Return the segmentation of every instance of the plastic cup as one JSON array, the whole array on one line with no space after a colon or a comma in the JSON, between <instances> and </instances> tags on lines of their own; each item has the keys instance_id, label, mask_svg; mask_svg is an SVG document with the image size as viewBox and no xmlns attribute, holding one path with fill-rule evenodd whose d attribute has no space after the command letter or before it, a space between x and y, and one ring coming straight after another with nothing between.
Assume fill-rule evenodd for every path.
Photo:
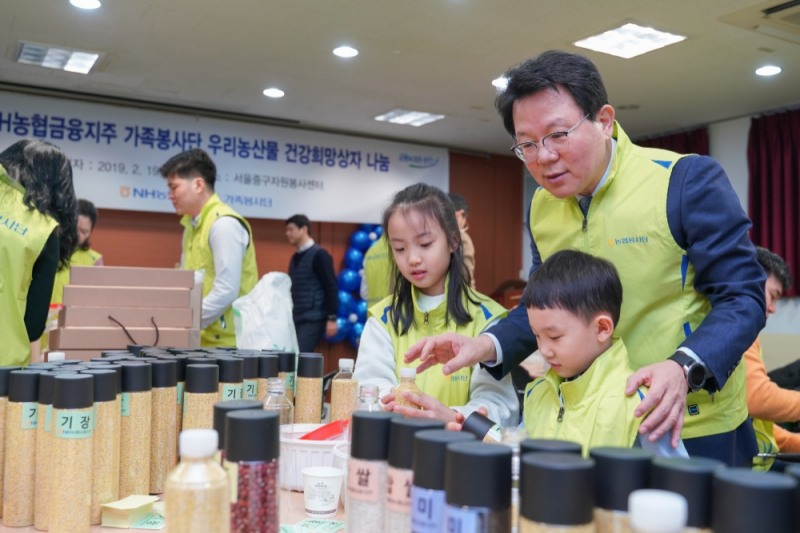
<instances>
[{"instance_id":1,"label":"plastic cup","mask_svg":"<svg viewBox=\"0 0 800 533\"><path fill-rule=\"evenodd\" d=\"M313 518L330 518L336 515L338 508L340 495L344 473L343 469L331 467L318 466L314 467L307 467L302 470L304 491L304 505L306 515Z\"/></svg>"}]
</instances>

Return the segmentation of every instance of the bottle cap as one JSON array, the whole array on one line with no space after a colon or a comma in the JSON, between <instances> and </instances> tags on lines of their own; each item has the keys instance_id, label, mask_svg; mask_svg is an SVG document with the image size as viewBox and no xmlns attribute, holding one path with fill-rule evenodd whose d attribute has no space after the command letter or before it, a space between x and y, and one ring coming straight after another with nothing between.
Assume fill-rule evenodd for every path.
<instances>
[{"instance_id":1,"label":"bottle cap","mask_svg":"<svg viewBox=\"0 0 800 533\"><path fill-rule=\"evenodd\" d=\"M297 376L307 378L322 378L324 371L324 359L322 355L317 353L301 353L298 355L297 372Z\"/></svg>"},{"instance_id":2,"label":"bottle cap","mask_svg":"<svg viewBox=\"0 0 800 533\"><path fill-rule=\"evenodd\" d=\"M390 426L392 418L396 416L394 413L384 412L357 411L352 414L351 425L352 430L351 437L351 457L356 459L386 461L388 454Z\"/></svg>"},{"instance_id":3,"label":"bottle cap","mask_svg":"<svg viewBox=\"0 0 800 533\"><path fill-rule=\"evenodd\" d=\"M269 354L262 354L257 357L259 362L258 369L258 377L265 379L278 377L278 368L279 358L277 355Z\"/></svg>"},{"instance_id":4,"label":"bottle cap","mask_svg":"<svg viewBox=\"0 0 800 533\"><path fill-rule=\"evenodd\" d=\"M99 360L107 362L116 362L124 360L136 360L135 356L127 352L121 353L115 353L108 355L111 352L102 352L102 356Z\"/></svg>"},{"instance_id":5,"label":"bottle cap","mask_svg":"<svg viewBox=\"0 0 800 533\"><path fill-rule=\"evenodd\" d=\"M219 381L223 383L242 383L244 375L244 361L240 358L225 355L216 357L216 361L219 367Z\"/></svg>"},{"instance_id":6,"label":"bottle cap","mask_svg":"<svg viewBox=\"0 0 800 533\"><path fill-rule=\"evenodd\" d=\"M458 442L447 445L445 461L445 486L446 502L453 506L484 507L491 509L508 509L511 504L511 471L512 451L508 446L478 442Z\"/></svg>"},{"instance_id":7,"label":"bottle cap","mask_svg":"<svg viewBox=\"0 0 800 533\"><path fill-rule=\"evenodd\" d=\"M401 367L400 370L399 375L400 373L400 378L415 378L417 373L416 368L410 367Z\"/></svg>"},{"instance_id":8,"label":"bottle cap","mask_svg":"<svg viewBox=\"0 0 800 533\"><path fill-rule=\"evenodd\" d=\"M8 396L9 384L9 379L11 371L19 370L21 367L11 366L0 366L0 397L4 397Z\"/></svg>"},{"instance_id":9,"label":"bottle cap","mask_svg":"<svg viewBox=\"0 0 800 533\"><path fill-rule=\"evenodd\" d=\"M20 369L11 371L9 376L8 397L8 401L21 403L26 402L38 402L38 382L41 371Z\"/></svg>"},{"instance_id":10,"label":"bottle cap","mask_svg":"<svg viewBox=\"0 0 800 533\"><path fill-rule=\"evenodd\" d=\"M163 360L174 361L176 364L176 382L185 382L186 368L188 361L188 356L177 354L166 353L166 354L157 356L158 358Z\"/></svg>"},{"instance_id":11,"label":"bottle cap","mask_svg":"<svg viewBox=\"0 0 800 533\"><path fill-rule=\"evenodd\" d=\"M582 454L582 445L576 442L551 439L524 439L520 444L520 454L535 452L546 452Z\"/></svg>"},{"instance_id":12,"label":"bottle cap","mask_svg":"<svg viewBox=\"0 0 800 533\"><path fill-rule=\"evenodd\" d=\"M152 373L152 388L164 388L175 387L177 384L177 363L174 361L162 359L159 358L150 362Z\"/></svg>"},{"instance_id":13,"label":"bottle cap","mask_svg":"<svg viewBox=\"0 0 800 533\"><path fill-rule=\"evenodd\" d=\"M239 410L263 409L263 403L256 400L229 400L215 403L213 407L213 427L218 433L219 438L218 447L221 450L225 448L225 420L227 415L232 412Z\"/></svg>"},{"instance_id":14,"label":"bottle cap","mask_svg":"<svg viewBox=\"0 0 800 533\"><path fill-rule=\"evenodd\" d=\"M53 401L53 396L54 382L56 374L48 372L43 372L39 375L38 388L38 403L42 405L52 405Z\"/></svg>"},{"instance_id":15,"label":"bottle cap","mask_svg":"<svg viewBox=\"0 0 800 533\"><path fill-rule=\"evenodd\" d=\"M669 491L683 495L689 504L688 509L687 526L692 528L705 529L711 529L711 511L713 488L713 474L717 469L725 467L724 463L716 460L703 458L679 458L657 457L652 460L651 471L651 488Z\"/></svg>"},{"instance_id":16,"label":"bottle cap","mask_svg":"<svg viewBox=\"0 0 800 533\"><path fill-rule=\"evenodd\" d=\"M655 489L639 489L630 493L628 505L630 522L633 530L642 533L681 533L686 526L687 512L688 505L685 497L679 494L667 491Z\"/></svg>"},{"instance_id":17,"label":"bottle cap","mask_svg":"<svg viewBox=\"0 0 800 533\"><path fill-rule=\"evenodd\" d=\"M121 377L120 372L112 369L88 369L81 371L81 373L91 375L94 380L94 402L101 402L114 401L121 390Z\"/></svg>"},{"instance_id":18,"label":"bottle cap","mask_svg":"<svg viewBox=\"0 0 800 533\"><path fill-rule=\"evenodd\" d=\"M215 364L192 364L190 361L186 368L185 392L190 393L210 393L219 391L219 366Z\"/></svg>"},{"instance_id":19,"label":"bottle cap","mask_svg":"<svg viewBox=\"0 0 800 533\"><path fill-rule=\"evenodd\" d=\"M259 410L240 410L229 413L225 419L225 457L227 461L235 462L252 461L270 461L279 457L280 451L280 441L279 436L280 418L278 412Z\"/></svg>"},{"instance_id":20,"label":"bottle cap","mask_svg":"<svg viewBox=\"0 0 800 533\"><path fill-rule=\"evenodd\" d=\"M295 354L292 352L277 352L279 360L279 373L291 373L295 371Z\"/></svg>"},{"instance_id":21,"label":"bottle cap","mask_svg":"<svg viewBox=\"0 0 800 533\"><path fill-rule=\"evenodd\" d=\"M413 453L413 484L421 488L435 490L444 490L444 469L446 450L447 445L454 442L475 441L475 436L469 433L438 429L418 431L414 434Z\"/></svg>"},{"instance_id":22,"label":"bottle cap","mask_svg":"<svg viewBox=\"0 0 800 533\"><path fill-rule=\"evenodd\" d=\"M51 351L53 352L48 352L47 357L48 362L51 361L59 361L63 360L67 357L66 356L65 352L57 351Z\"/></svg>"},{"instance_id":23,"label":"bottle cap","mask_svg":"<svg viewBox=\"0 0 800 533\"><path fill-rule=\"evenodd\" d=\"M259 365L259 356L255 354L243 354L237 352L232 356L243 361L243 379L255 379L258 377Z\"/></svg>"},{"instance_id":24,"label":"bottle cap","mask_svg":"<svg viewBox=\"0 0 800 533\"><path fill-rule=\"evenodd\" d=\"M137 392L150 391L152 388L152 368L150 364L136 361L119 361L122 371L122 392Z\"/></svg>"},{"instance_id":25,"label":"bottle cap","mask_svg":"<svg viewBox=\"0 0 800 533\"><path fill-rule=\"evenodd\" d=\"M467 417L462 425L462 431L465 431L476 436L478 440L482 440L491 429L497 425L495 422L484 416L480 413L475 411Z\"/></svg>"},{"instance_id":26,"label":"bottle cap","mask_svg":"<svg viewBox=\"0 0 800 533\"><path fill-rule=\"evenodd\" d=\"M354 367L355 362L354 359L346 358L340 358L338 362L339 368L341 370L352 371Z\"/></svg>"},{"instance_id":27,"label":"bottle cap","mask_svg":"<svg viewBox=\"0 0 800 533\"><path fill-rule=\"evenodd\" d=\"M589 455L595 462L595 502L597 507L608 510L627 511L628 507L628 497L632 491L649 487L650 469L652 454L640 448L597 447L590 450Z\"/></svg>"},{"instance_id":28,"label":"bottle cap","mask_svg":"<svg viewBox=\"0 0 800 533\"><path fill-rule=\"evenodd\" d=\"M94 383L93 378L90 374L68 373L63 373L55 376L53 390L53 409L85 409L93 406L94 400Z\"/></svg>"},{"instance_id":29,"label":"bottle cap","mask_svg":"<svg viewBox=\"0 0 800 533\"><path fill-rule=\"evenodd\" d=\"M388 464L396 468L410 470L413 466L413 446L415 433L422 430L439 429L444 429L444 424L442 421L419 418L414 418L396 417L391 420L389 438Z\"/></svg>"},{"instance_id":30,"label":"bottle cap","mask_svg":"<svg viewBox=\"0 0 800 533\"><path fill-rule=\"evenodd\" d=\"M798 483L793 477L780 473L754 471L747 468L724 468L714 472L714 490L712 508L712 530L728 533L794 531L797 508L797 498L796 494Z\"/></svg>"},{"instance_id":31,"label":"bottle cap","mask_svg":"<svg viewBox=\"0 0 800 533\"><path fill-rule=\"evenodd\" d=\"M575 526L592 523L594 508L593 482L594 478L594 460L584 459L581 455L567 452L534 452L521 455L520 486L521 515L532 521L555 526Z\"/></svg>"},{"instance_id":32,"label":"bottle cap","mask_svg":"<svg viewBox=\"0 0 800 533\"><path fill-rule=\"evenodd\" d=\"M218 443L218 435L215 429L189 429L181 432L179 436L179 448L181 457L196 458L212 457L216 452Z\"/></svg>"}]
</instances>

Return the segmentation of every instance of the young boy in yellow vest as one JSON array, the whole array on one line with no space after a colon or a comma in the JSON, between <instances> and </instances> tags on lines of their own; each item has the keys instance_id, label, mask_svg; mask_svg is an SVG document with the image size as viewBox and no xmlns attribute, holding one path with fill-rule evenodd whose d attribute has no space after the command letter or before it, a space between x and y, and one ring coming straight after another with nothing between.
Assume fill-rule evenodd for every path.
<instances>
[{"instance_id":1,"label":"young boy in yellow vest","mask_svg":"<svg viewBox=\"0 0 800 533\"><path fill-rule=\"evenodd\" d=\"M523 297L530 325L538 341L539 350L550 366L545 375L527 385L524 402L524 425L529 437L566 440L581 443L585 455L590 448L601 446L631 447L637 443L638 431L642 418L635 416L634 411L645 396L646 389L641 387L631 397L625 394L626 382L632 371L624 342L614 334L622 303L622 286L615 267L608 261L575 250L564 250L554 254L531 275ZM640 444L661 455L676 455L667 438L663 438L659 448L643 438Z\"/></svg>"}]
</instances>

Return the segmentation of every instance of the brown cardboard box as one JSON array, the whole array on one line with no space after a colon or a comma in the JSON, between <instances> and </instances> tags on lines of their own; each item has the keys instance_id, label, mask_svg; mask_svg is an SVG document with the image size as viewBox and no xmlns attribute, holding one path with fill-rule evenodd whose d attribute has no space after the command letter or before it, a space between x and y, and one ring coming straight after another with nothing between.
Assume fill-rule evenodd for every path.
<instances>
[{"instance_id":1,"label":"brown cardboard box","mask_svg":"<svg viewBox=\"0 0 800 533\"><path fill-rule=\"evenodd\" d=\"M141 307L121 307L69 306L59 312L58 321L58 327L115 327L119 326L110 317L114 318L127 328L135 327L152 328L154 322L160 328L193 328L193 313L191 308Z\"/></svg>"},{"instance_id":2,"label":"brown cardboard box","mask_svg":"<svg viewBox=\"0 0 800 533\"><path fill-rule=\"evenodd\" d=\"M116 267L108 266L97 267L91 266L72 266L70 272L70 285L107 286L150 287L190 288L194 287L194 271L177 269L159 268Z\"/></svg>"},{"instance_id":3,"label":"brown cardboard box","mask_svg":"<svg viewBox=\"0 0 800 533\"><path fill-rule=\"evenodd\" d=\"M126 328L135 342L132 342L120 327L109 328L91 327L61 327L50 331L50 351L79 350L94 350L123 349L132 344L168 346L184 348L196 348L200 346L200 339L199 330L195 329L169 328L159 328L157 343L156 340L156 332L153 327L145 328Z\"/></svg>"},{"instance_id":4,"label":"brown cardboard box","mask_svg":"<svg viewBox=\"0 0 800 533\"><path fill-rule=\"evenodd\" d=\"M177 308L190 308L195 297L189 288L175 288L144 286L83 286L70 284L64 287L64 294L63 301L66 308L71 306L122 307L154 307Z\"/></svg>"}]
</instances>

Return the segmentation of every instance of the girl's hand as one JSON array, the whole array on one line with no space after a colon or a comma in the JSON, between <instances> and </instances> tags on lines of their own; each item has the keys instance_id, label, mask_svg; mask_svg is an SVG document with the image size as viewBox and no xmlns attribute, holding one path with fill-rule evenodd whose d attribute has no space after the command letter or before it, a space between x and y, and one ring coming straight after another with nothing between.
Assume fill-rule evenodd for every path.
<instances>
[{"instance_id":1,"label":"girl's hand","mask_svg":"<svg viewBox=\"0 0 800 533\"><path fill-rule=\"evenodd\" d=\"M461 431L464 422L466 418L464 414L460 412L456 412L456 417L454 421L446 423L446 429L452 431ZM480 414L484 416L488 417L488 410L485 406L480 406L475 410Z\"/></svg>"},{"instance_id":2,"label":"girl's hand","mask_svg":"<svg viewBox=\"0 0 800 533\"><path fill-rule=\"evenodd\" d=\"M406 391L402 392L404 400L411 402L419 408L408 407L395 404L395 395L392 393L385 395L382 399L385 411L393 411L405 416L440 420L446 424L452 422L456 422L456 418L459 413L446 406L431 396L423 393L417 394Z\"/></svg>"}]
</instances>

